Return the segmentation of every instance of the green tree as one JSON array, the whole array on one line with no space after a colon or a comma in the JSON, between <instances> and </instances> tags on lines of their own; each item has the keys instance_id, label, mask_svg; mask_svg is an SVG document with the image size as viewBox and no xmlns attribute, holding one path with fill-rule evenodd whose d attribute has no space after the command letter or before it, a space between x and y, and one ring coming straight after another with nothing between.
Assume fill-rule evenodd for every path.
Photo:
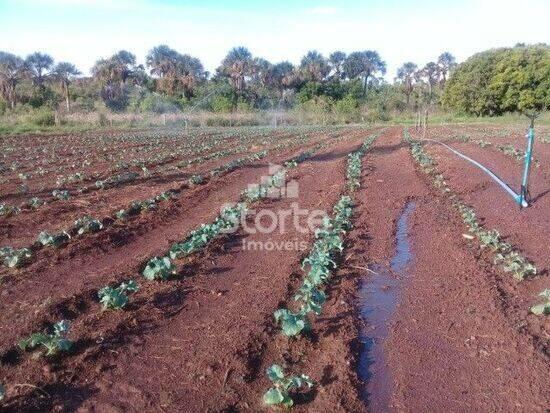
<instances>
[{"instance_id":1,"label":"green tree","mask_svg":"<svg viewBox=\"0 0 550 413\"><path fill-rule=\"evenodd\" d=\"M242 96L246 88L246 79L253 75L255 70L254 60L250 51L244 47L236 47L231 49L221 63L221 64L217 71L220 76L228 78L235 91L237 96Z\"/></svg>"},{"instance_id":2,"label":"green tree","mask_svg":"<svg viewBox=\"0 0 550 413\"><path fill-rule=\"evenodd\" d=\"M406 97L406 103L409 107L411 94L413 93L414 87L414 75L418 68L416 64L412 62L406 62L398 69L396 79L402 86L402 90Z\"/></svg>"},{"instance_id":3,"label":"green tree","mask_svg":"<svg viewBox=\"0 0 550 413\"><path fill-rule=\"evenodd\" d=\"M343 67L346 59L346 54L341 51L336 51L331 53L329 57L329 62L331 69L333 78L338 80L342 79L344 75L344 71Z\"/></svg>"},{"instance_id":4,"label":"green tree","mask_svg":"<svg viewBox=\"0 0 550 413\"><path fill-rule=\"evenodd\" d=\"M320 82L326 78L330 71L330 67L326 59L318 52L314 50L315 51L310 51L301 59L300 68L300 73L304 81Z\"/></svg>"},{"instance_id":5,"label":"green tree","mask_svg":"<svg viewBox=\"0 0 550 413\"><path fill-rule=\"evenodd\" d=\"M441 85L443 88L450 73L456 66L456 59L452 54L448 52L443 52L438 58L437 64L441 75Z\"/></svg>"},{"instance_id":6,"label":"green tree","mask_svg":"<svg viewBox=\"0 0 550 413\"><path fill-rule=\"evenodd\" d=\"M446 84L442 99L444 106L462 113L477 115L498 115L508 112L522 112L528 114L534 112L539 112L550 108L550 46L545 44L533 45L520 45L510 48L493 49L474 55L458 66L452 74Z\"/></svg>"},{"instance_id":7,"label":"green tree","mask_svg":"<svg viewBox=\"0 0 550 413\"><path fill-rule=\"evenodd\" d=\"M350 79L359 78L363 78L363 96L366 96L369 80L373 78L378 74L382 75L386 73L386 64L380 57L376 51L368 50L367 51L355 52L351 53L346 59L343 65L346 76Z\"/></svg>"},{"instance_id":8,"label":"green tree","mask_svg":"<svg viewBox=\"0 0 550 413\"><path fill-rule=\"evenodd\" d=\"M53 67L54 61L52 57L47 54L45 54L38 52L36 52L26 57L25 64L27 71L30 75L32 79L34 85L39 88L43 88L49 70Z\"/></svg>"},{"instance_id":9,"label":"green tree","mask_svg":"<svg viewBox=\"0 0 550 413\"><path fill-rule=\"evenodd\" d=\"M153 48L146 57L146 64L150 68L151 74L159 77L156 89L170 96L174 96L180 93L188 100L194 96L195 89L197 85L206 80L207 74L200 60L187 54L181 54L165 45L161 45Z\"/></svg>"},{"instance_id":10,"label":"green tree","mask_svg":"<svg viewBox=\"0 0 550 413\"><path fill-rule=\"evenodd\" d=\"M136 60L135 55L127 51L123 50L107 59L101 59L96 62L91 71L94 78L101 85L100 95L107 106L114 110L122 110L126 108L128 104L129 92L127 86L131 81L132 77L136 70Z\"/></svg>"},{"instance_id":11,"label":"green tree","mask_svg":"<svg viewBox=\"0 0 550 413\"><path fill-rule=\"evenodd\" d=\"M54 68L52 72L53 78L60 83L61 88L66 104L67 111L70 111L70 103L69 86L72 80L81 73L73 64L66 62L59 62Z\"/></svg>"},{"instance_id":12,"label":"green tree","mask_svg":"<svg viewBox=\"0 0 550 413\"><path fill-rule=\"evenodd\" d=\"M24 62L20 57L10 53L0 51L0 93L4 100L9 103L11 109L15 108L17 101L17 96L16 89L17 85L22 79L26 70Z\"/></svg>"}]
</instances>

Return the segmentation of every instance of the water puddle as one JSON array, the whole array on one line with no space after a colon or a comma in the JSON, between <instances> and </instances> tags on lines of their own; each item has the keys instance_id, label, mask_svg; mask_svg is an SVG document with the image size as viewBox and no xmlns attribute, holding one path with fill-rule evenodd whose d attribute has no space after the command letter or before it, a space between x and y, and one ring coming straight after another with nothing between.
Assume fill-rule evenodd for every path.
<instances>
[{"instance_id":1,"label":"water puddle","mask_svg":"<svg viewBox=\"0 0 550 413\"><path fill-rule=\"evenodd\" d=\"M369 268L377 274L370 274L362 280L359 293L359 301L360 315L364 323L360 338L363 345L360 356L358 370L359 377L363 382L362 397L368 407L370 413L386 412L391 411L389 404L393 391L392 386L391 373L386 363L383 345L389 333L390 321L397 306L403 283L407 276L406 269L412 257L408 235L408 221L415 207L415 202L408 202L405 207L397 223L396 242L396 251L390 262L390 267L383 265L374 265Z\"/></svg>"}]
</instances>

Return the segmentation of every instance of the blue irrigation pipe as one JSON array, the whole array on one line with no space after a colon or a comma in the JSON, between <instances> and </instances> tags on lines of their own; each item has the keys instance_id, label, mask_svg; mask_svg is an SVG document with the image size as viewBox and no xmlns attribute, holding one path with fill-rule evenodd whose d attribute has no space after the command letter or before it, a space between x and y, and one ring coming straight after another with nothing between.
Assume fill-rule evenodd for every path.
<instances>
[{"instance_id":1,"label":"blue irrigation pipe","mask_svg":"<svg viewBox=\"0 0 550 413\"><path fill-rule=\"evenodd\" d=\"M513 189L494 173L490 170L478 162L470 158L446 144L432 139L421 139L424 141L428 141L433 142L439 144L443 146L461 158L471 163L483 171L487 174L501 186L514 200L517 203L522 207L527 207L528 205L527 199L522 194L524 193L517 194ZM528 174L529 168L526 162L526 176L524 173L524 181L528 180ZM523 190L523 184L522 186L522 192ZM533 137L534 139L534 132ZM532 143L531 146L532 149Z\"/></svg>"}]
</instances>

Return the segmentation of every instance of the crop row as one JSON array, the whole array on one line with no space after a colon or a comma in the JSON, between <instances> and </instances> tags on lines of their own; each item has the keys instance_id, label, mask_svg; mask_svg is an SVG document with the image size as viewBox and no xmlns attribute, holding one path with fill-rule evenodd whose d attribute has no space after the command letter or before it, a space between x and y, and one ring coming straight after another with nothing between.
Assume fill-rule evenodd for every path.
<instances>
[{"instance_id":1,"label":"crop row","mask_svg":"<svg viewBox=\"0 0 550 413\"><path fill-rule=\"evenodd\" d=\"M517 280L522 280L528 277L532 277L537 274L537 270L534 264L528 260L515 248L510 244L503 241L499 232L494 229L489 230L485 229L476 215L474 209L468 206L460 199L458 195L452 192L447 183L443 175L437 171L435 161L425 152L421 143L411 137L407 129L404 129L404 139L409 143L412 155L423 171L425 173L432 178L433 185L451 200L454 207L460 215L467 226L470 234L463 235L469 239L477 239L481 249L490 251L493 256L493 264L498 265L505 273L511 273ZM544 290L540 295L547 300L546 306L540 307L533 307L535 313L543 313L550 312L550 299Z\"/></svg>"},{"instance_id":2,"label":"crop row","mask_svg":"<svg viewBox=\"0 0 550 413\"><path fill-rule=\"evenodd\" d=\"M311 331L311 322L314 317L320 315L326 300L326 287L330 281L337 267L336 261L344 249L344 236L352 227L351 220L354 204L351 196L355 190L360 187L361 165L361 159L376 137L371 135L363 144L359 150L348 155L346 187L347 189L333 208L332 217L324 217L321 227L316 230L315 239L309 254L302 262L302 269L305 273L302 284L294 295L295 309L280 308L274 312L274 321L281 329L281 333L288 337L295 337L299 335L308 335ZM263 396L264 403L271 406L282 406L288 408L294 404L291 394L305 386L310 388L315 384L309 376L303 374L292 376L285 375L284 369L278 364L274 364L265 371L272 385Z\"/></svg>"},{"instance_id":3,"label":"crop row","mask_svg":"<svg viewBox=\"0 0 550 413\"><path fill-rule=\"evenodd\" d=\"M37 241L30 246L18 249L7 246L0 249L0 258L2 258L4 265L9 268L18 268L26 265L30 263L35 253L43 247L49 246L57 248L69 242L74 236L97 232L104 228L118 221L127 219L128 217L137 215L142 212L156 210L158 203L175 199L175 194L180 192L185 187L193 186L206 183L207 179L201 176L196 175L190 178L189 182L182 185L178 190L170 191L166 191L154 197L141 201L134 201L129 204L127 208L121 209L113 213L111 217L102 221L85 216L77 220L72 227L53 234L43 231L37 236ZM226 174L238 168L261 159L267 155L267 151L266 150L232 161L221 167L214 169L210 172L210 176L218 176Z\"/></svg>"},{"instance_id":4,"label":"crop row","mask_svg":"<svg viewBox=\"0 0 550 413\"><path fill-rule=\"evenodd\" d=\"M10 205L5 203L0 204L0 216L7 217L18 214L23 211L31 212L51 202L62 200L67 200L74 196L69 190L58 188L52 192L52 198L45 200L37 197L33 197L19 206ZM141 177L146 179L154 175L144 165L140 173L128 171L112 175L95 182L94 186L82 186L76 190L76 194L83 194L95 190L106 189L116 187L136 180ZM224 150L182 161L177 165L161 168L165 171L173 170L177 171L181 168L203 163L207 161L220 158L241 152L244 152L249 148L245 145L241 145L234 148ZM310 139L311 135L305 134L296 136L289 142L282 142L271 147L270 150L277 150L285 147L301 145L306 141ZM61 186L66 183L82 182L90 178L79 172L74 174L66 176L61 176L62 179L57 183ZM226 173L226 168L230 169L238 166L239 160L235 160L233 167L229 164L223 165L214 174ZM155 176L159 176L160 170L156 170Z\"/></svg>"},{"instance_id":5,"label":"crop row","mask_svg":"<svg viewBox=\"0 0 550 413\"><path fill-rule=\"evenodd\" d=\"M165 256L154 257L148 261L141 274L144 280L167 280L177 273L174 261L195 253L203 249L216 238L225 234L238 227L240 219L254 200L249 199L246 189L241 195L241 200L236 205L223 208L220 214L209 224L203 224L191 232L180 242L173 244ZM19 341L18 346L22 350L42 349L45 356L51 356L70 351L74 343L69 339L70 325L68 321L62 320L43 331L34 333L28 337ZM97 293L98 299L104 310L124 308L129 300L129 296L139 290L138 282L130 279L113 286L109 285L99 289ZM260 187L267 189L266 193L273 187L280 187L284 185L286 169L291 168L298 164L297 160L305 160L312 156L315 150L328 144L318 144L316 149L305 152L297 157L289 160L290 166L279 170L268 179L261 182ZM0 386L0 401L4 394L4 388Z\"/></svg>"}]
</instances>

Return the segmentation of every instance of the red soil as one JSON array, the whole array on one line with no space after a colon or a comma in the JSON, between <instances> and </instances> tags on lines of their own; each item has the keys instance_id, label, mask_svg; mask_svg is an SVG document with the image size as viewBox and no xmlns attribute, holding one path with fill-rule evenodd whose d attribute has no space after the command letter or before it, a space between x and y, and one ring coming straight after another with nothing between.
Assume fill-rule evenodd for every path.
<instances>
[{"instance_id":1,"label":"red soil","mask_svg":"<svg viewBox=\"0 0 550 413\"><path fill-rule=\"evenodd\" d=\"M317 383L312 390L296 396L294 412L367 412L356 370L362 347L356 295L360 280L377 276L365 269L372 264L388 264L394 252L396 222L408 200L416 202L409 229L413 260L407 271L399 306L391 321L391 333L385 344L392 391L390 411L543 411L550 403L547 381L548 359L543 341L548 339L548 321L526 313L535 293L542 289L548 275L518 283L492 266L475 245L461 236L467 230L448 199L433 189L428 178L416 168L400 128L389 128L377 139L363 161L362 187L355 193L354 228L347 234L345 248L333 283L327 289L327 301L322 315L313 319L311 336L289 339L280 334L271 317L274 310L291 302L304 274L299 267L313 240L312 233L302 234L289 225L285 233L251 234L240 231L213 242L205 251L179 263L179 276L168 282L140 282L142 287L123 311L101 312L96 296L99 287L139 275L147 258L165 253L171 243L216 216L222 203L236 201L241 191L267 173L268 163L279 163L302 152L306 147L288 148L181 194L177 201L159 204L158 210L75 241L63 249L44 251L36 262L21 270L4 272L0 295L0 381L9 390L1 411L49 411L120 412L125 411L208 412L265 411L261 397L270 385L264 370L273 363L284 364L288 372L309 374ZM453 190L476 209L488 228L498 228L508 241L517 246L544 271L548 269L547 231L549 206L545 195L521 214L494 186L435 144L428 147ZM262 201L252 207L273 212L286 211L295 200L301 208L330 210L344 190L347 154L356 149L373 130L357 130L334 142L290 172L300 185L299 198ZM48 360L20 352L13 343L63 318L72 321L70 337L76 344L71 353ZM501 154L464 143L464 150L505 174L515 161ZM304 241L307 250L257 251L243 249L243 241ZM533 195L549 184L543 165L533 176Z\"/></svg>"}]
</instances>

